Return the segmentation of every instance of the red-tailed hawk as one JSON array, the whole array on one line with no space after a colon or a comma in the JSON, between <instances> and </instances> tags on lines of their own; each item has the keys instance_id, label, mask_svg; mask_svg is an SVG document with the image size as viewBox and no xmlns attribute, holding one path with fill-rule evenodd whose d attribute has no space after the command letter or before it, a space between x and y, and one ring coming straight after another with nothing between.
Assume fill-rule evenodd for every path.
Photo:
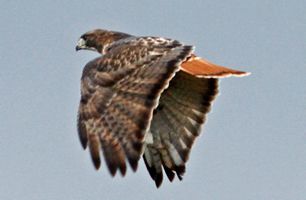
<instances>
[{"instance_id":1,"label":"red-tailed hawk","mask_svg":"<svg viewBox=\"0 0 306 200\"><path fill-rule=\"evenodd\" d=\"M124 177L126 170L126 159L130 164L131 168L136 172L139 159L142 155L147 168L157 187L161 185L163 178L162 167L171 182L174 178L175 172L180 180L185 172L185 164L188 160L189 154L196 137L200 135L200 129L205 120L205 116L210 110L211 104L218 92L218 78L230 76L243 76L249 73L217 66L193 54L194 48L175 40L156 37L136 37L125 33L103 30L93 30L82 35L77 44L76 50L86 49L99 52L101 56L89 62L84 68L81 80L81 97L78 115L78 129L80 140L84 149L88 146L94 164L97 170L100 166L100 149L102 150L106 163L111 174L115 176L118 169Z\"/></svg>"}]
</instances>

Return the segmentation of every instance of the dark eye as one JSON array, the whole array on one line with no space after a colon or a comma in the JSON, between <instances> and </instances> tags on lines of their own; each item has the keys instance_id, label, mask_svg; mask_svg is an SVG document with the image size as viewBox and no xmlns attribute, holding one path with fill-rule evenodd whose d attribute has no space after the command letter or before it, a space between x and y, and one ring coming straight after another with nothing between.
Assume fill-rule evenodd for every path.
<instances>
[{"instance_id":1,"label":"dark eye","mask_svg":"<svg viewBox=\"0 0 306 200\"><path fill-rule=\"evenodd\" d=\"M88 39L88 35L86 34L85 34L80 37L86 41Z\"/></svg>"},{"instance_id":2,"label":"dark eye","mask_svg":"<svg viewBox=\"0 0 306 200\"><path fill-rule=\"evenodd\" d=\"M86 42L86 46L91 47L95 47L96 46L94 42L95 41L89 40L84 39Z\"/></svg>"}]
</instances>

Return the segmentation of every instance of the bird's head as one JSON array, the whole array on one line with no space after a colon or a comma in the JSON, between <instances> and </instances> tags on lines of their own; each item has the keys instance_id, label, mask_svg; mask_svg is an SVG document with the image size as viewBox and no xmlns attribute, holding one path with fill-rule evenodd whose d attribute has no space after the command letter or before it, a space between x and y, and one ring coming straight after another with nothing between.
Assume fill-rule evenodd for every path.
<instances>
[{"instance_id":1,"label":"bird's head","mask_svg":"<svg viewBox=\"0 0 306 200\"><path fill-rule=\"evenodd\" d=\"M111 45L118 40L127 37L131 36L130 35L118 32L110 31L99 29L91 31L90 31L82 35L79 40L76 47L76 51L81 50L90 50L98 52L102 54L106 53L106 48Z\"/></svg>"}]
</instances>

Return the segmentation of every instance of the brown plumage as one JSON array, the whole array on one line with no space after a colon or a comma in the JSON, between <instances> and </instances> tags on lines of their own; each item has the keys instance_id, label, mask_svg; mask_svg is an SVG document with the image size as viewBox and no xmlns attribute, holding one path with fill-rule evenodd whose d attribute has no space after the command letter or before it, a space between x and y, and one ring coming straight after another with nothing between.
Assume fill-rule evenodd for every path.
<instances>
[{"instance_id":1,"label":"brown plumage","mask_svg":"<svg viewBox=\"0 0 306 200\"><path fill-rule=\"evenodd\" d=\"M200 133L201 125L205 123L205 116L210 110L211 104L218 92L218 78L229 76L243 76L249 74L245 72L229 69L215 65L193 54L194 47L185 45L175 40L153 37L135 37L124 33L102 30L96 30L88 32L81 36L76 48L77 50L86 49L101 53L101 56L89 62L84 68L81 83L81 98L78 117L78 129L80 140L84 149L89 146L91 157L97 170L100 166L100 150L102 152L110 173L114 176L118 169L124 177L126 170L126 160L128 160L132 169L136 172L139 159L143 157L148 170L157 187L161 185L163 178L162 167L171 182L174 178L175 172L180 180L185 172L185 164L188 160L191 148L196 138Z\"/></svg>"}]
</instances>

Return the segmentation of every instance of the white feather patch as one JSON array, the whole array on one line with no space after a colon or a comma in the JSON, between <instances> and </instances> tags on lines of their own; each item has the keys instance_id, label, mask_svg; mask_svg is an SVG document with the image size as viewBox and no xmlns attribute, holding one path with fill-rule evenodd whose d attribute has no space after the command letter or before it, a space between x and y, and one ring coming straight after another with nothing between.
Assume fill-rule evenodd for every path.
<instances>
[{"instance_id":1,"label":"white feather patch","mask_svg":"<svg viewBox=\"0 0 306 200\"><path fill-rule=\"evenodd\" d=\"M149 131L148 131L145 136L144 141L144 143L149 144L153 144L153 136L151 132Z\"/></svg>"},{"instance_id":2,"label":"white feather patch","mask_svg":"<svg viewBox=\"0 0 306 200\"><path fill-rule=\"evenodd\" d=\"M184 164L184 163L180 156L178 152L172 144L171 143L169 150L169 151L174 162L176 166L180 166Z\"/></svg>"}]
</instances>

